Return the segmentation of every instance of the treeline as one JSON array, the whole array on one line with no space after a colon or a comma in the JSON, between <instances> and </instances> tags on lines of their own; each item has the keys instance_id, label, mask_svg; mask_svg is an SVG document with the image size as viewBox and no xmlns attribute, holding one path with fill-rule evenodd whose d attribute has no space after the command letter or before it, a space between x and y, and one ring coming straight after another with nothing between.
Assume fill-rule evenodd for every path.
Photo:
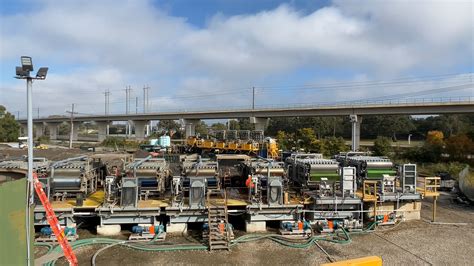
<instances>
[{"instance_id":1,"label":"treeline","mask_svg":"<svg viewBox=\"0 0 474 266\"><path fill-rule=\"evenodd\" d=\"M0 142L9 142L18 141L19 134L20 130L20 125L16 122L15 117L15 116L8 112L7 112L5 107L1 105L0 106Z\"/></svg>"},{"instance_id":2,"label":"treeline","mask_svg":"<svg viewBox=\"0 0 474 266\"><path fill-rule=\"evenodd\" d=\"M390 116L384 115L372 115L362 116L361 135L361 139L375 139L380 136L388 137L395 141L399 139L406 139L410 133L413 140L423 140L427 137L427 132L435 130L442 131L445 137L449 137L455 135L466 134L469 138L474 139L474 114L465 115L446 115L423 117L415 117L403 115L394 115ZM291 117L287 118L272 118L266 131L266 135L272 136L276 136L279 130L291 134L296 134L300 128L312 128L319 139L326 137L335 137L340 136L344 138L351 138L351 130L352 126L348 117Z\"/></svg>"}]
</instances>

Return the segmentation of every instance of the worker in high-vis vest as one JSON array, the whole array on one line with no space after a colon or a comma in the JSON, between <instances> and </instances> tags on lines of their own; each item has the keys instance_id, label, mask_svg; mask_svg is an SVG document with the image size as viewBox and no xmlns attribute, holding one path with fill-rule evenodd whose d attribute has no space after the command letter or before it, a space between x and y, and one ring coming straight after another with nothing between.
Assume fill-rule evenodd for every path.
<instances>
[{"instance_id":1,"label":"worker in high-vis vest","mask_svg":"<svg viewBox=\"0 0 474 266\"><path fill-rule=\"evenodd\" d=\"M246 187L250 188L248 189L253 189L255 186L254 181L253 183L252 176L250 175L248 175L248 178L245 183L246 185Z\"/></svg>"}]
</instances>

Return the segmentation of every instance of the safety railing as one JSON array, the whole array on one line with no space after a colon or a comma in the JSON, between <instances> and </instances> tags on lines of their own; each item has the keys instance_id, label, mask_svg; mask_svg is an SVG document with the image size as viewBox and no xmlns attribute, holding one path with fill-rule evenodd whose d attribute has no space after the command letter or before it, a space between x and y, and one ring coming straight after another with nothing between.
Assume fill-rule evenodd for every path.
<instances>
[{"instance_id":1,"label":"safety railing","mask_svg":"<svg viewBox=\"0 0 474 266\"><path fill-rule=\"evenodd\" d=\"M441 182L441 178L439 177L424 177L419 179L417 187L417 191L421 193L424 197L435 197L439 196L439 194L438 190L440 187Z\"/></svg>"}]
</instances>

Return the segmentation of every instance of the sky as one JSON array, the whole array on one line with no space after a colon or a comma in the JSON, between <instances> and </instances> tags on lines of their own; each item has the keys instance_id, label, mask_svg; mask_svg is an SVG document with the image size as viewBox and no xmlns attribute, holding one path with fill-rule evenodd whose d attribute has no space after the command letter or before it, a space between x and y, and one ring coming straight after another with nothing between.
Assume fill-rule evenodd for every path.
<instances>
[{"instance_id":1,"label":"sky","mask_svg":"<svg viewBox=\"0 0 474 266\"><path fill-rule=\"evenodd\" d=\"M434 0L396 1L356 0L352 1L200 0L129 0L65 1L43 0L0 0L0 104L5 105L10 112L26 117L26 101L25 81L13 79L15 66L20 64L20 55L31 55L36 69L42 66L50 67L47 79L33 83L35 112L41 116L66 114L74 102L76 110L82 114L104 114L104 91L110 90L110 113L124 113L126 108L126 86L132 86L130 112L143 112L143 86L149 86L149 110L156 112L179 110L195 110L245 108L252 106L252 88L255 87L255 106L310 104L326 104L357 100L367 100L474 96L473 80L474 58L474 5L472 1L448 1Z\"/></svg>"}]
</instances>

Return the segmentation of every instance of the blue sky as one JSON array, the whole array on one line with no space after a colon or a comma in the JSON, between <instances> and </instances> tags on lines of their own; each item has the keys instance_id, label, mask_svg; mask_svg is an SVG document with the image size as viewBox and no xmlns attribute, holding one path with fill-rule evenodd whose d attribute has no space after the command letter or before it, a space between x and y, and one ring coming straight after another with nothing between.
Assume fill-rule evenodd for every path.
<instances>
[{"instance_id":1,"label":"blue sky","mask_svg":"<svg viewBox=\"0 0 474 266\"><path fill-rule=\"evenodd\" d=\"M252 14L265 10L271 10L276 8L282 4L287 4L305 13L310 13L322 7L330 5L330 1L317 0L313 1L295 0L296 1L264 0L253 1L249 0L196 0L192 1L186 0L167 0L163 1L159 0L154 0L153 4L165 10L174 16L185 17L189 23L197 27L203 27L207 21L217 14L221 14L225 16L230 16Z\"/></svg>"},{"instance_id":2,"label":"blue sky","mask_svg":"<svg viewBox=\"0 0 474 266\"><path fill-rule=\"evenodd\" d=\"M133 89L132 109L135 110L135 97L139 97L139 112L142 105L142 86L151 86L150 98L152 111L224 108L250 105L251 86L267 88L257 88L257 105L333 102L370 98L470 83L474 62L472 1L386 1L364 0L351 1L195 0L144 0L56 1L52 0L20 1L0 0L0 102L13 112L25 112L24 82L11 78L21 55L31 55L37 67L46 66L51 68L47 80L34 83L35 103L42 115L61 114L74 102L81 113L99 113L104 111L104 90L111 90L111 111L115 113L125 112L125 86L130 85ZM466 89L421 96L474 96L472 87ZM394 82L383 86L346 86L350 84L369 84L373 80ZM399 78L433 76L410 83L398 83ZM326 84L342 84L340 88L322 89ZM297 89L311 84L310 89Z\"/></svg>"}]
</instances>

